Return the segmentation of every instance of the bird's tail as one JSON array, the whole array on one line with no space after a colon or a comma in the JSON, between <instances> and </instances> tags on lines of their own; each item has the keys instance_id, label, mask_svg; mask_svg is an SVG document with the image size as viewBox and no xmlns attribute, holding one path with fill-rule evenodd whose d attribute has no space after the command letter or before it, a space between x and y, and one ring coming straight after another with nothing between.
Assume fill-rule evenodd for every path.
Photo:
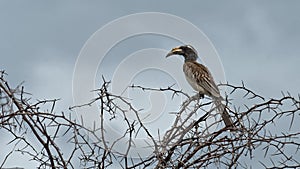
<instances>
[{"instance_id":1,"label":"bird's tail","mask_svg":"<svg viewBox=\"0 0 300 169\"><path fill-rule=\"evenodd\" d=\"M216 106L216 108L221 115L224 122L226 126L226 127L233 128L234 126L234 124L229 114L226 109L226 107L221 101L221 99L215 99L214 102Z\"/></svg>"}]
</instances>

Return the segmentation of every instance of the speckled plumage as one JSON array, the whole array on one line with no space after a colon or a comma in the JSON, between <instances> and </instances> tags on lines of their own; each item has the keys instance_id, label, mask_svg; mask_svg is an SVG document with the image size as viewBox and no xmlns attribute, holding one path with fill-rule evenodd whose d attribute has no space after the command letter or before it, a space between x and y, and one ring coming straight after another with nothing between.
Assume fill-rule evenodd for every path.
<instances>
[{"instance_id":1,"label":"speckled plumage","mask_svg":"<svg viewBox=\"0 0 300 169\"><path fill-rule=\"evenodd\" d=\"M208 69L205 66L194 61L187 61L189 62L185 62L183 66L183 71L187 80L194 90L198 91L201 95L202 94L215 98L221 98L220 93L217 86L216 85L212 76Z\"/></svg>"},{"instance_id":2,"label":"speckled plumage","mask_svg":"<svg viewBox=\"0 0 300 169\"><path fill-rule=\"evenodd\" d=\"M222 104L222 100L223 100L221 96L218 88L214 81L213 77L208 69L203 65L197 62L196 62L198 55L197 56L197 51L190 45L185 45L183 46L177 47L172 49L167 55L167 57L173 55L181 55L185 58L185 62L183 66L183 71L185 75L186 79L193 89L197 91L202 95L206 95L212 98L217 108L221 114L224 122L227 127L233 127L234 125L232 121L230 116L226 110L226 105Z\"/></svg>"}]
</instances>

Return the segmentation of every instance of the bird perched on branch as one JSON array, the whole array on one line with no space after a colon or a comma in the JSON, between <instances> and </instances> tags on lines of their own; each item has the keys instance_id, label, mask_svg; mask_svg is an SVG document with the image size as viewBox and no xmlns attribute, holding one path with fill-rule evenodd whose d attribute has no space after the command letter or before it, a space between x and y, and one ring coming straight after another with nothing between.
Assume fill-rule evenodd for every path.
<instances>
[{"instance_id":1,"label":"bird perched on branch","mask_svg":"<svg viewBox=\"0 0 300 169\"><path fill-rule=\"evenodd\" d=\"M224 100L220 94L220 92L209 70L205 66L201 64L196 61L198 57L197 52L191 45L185 45L183 46L175 47L168 53L166 57L168 57L172 55L181 55L185 58L185 62L183 66L183 71L188 82L192 87L195 90L199 93L201 97L204 97L204 95L211 97L218 110L219 111L226 126L231 128L235 126L234 125L232 121L230 116L226 110L226 105L222 104L222 100Z\"/></svg>"}]
</instances>

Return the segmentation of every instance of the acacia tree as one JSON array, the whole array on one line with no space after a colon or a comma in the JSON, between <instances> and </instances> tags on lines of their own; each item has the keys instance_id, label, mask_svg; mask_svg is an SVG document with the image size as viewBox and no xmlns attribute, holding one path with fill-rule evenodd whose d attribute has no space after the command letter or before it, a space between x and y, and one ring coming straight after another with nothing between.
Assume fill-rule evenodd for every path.
<instances>
[{"instance_id":1,"label":"acacia tree","mask_svg":"<svg viewBox=\"0 0 300 169\"><path fill-rule=\"evenodd\" d=\"M173 123L160 139L155 138L139 116L140 110L135 109L132 104L133 100L113 93L109 91L110 82L103 80L102 86L94 91L98 94L95 99L83 105L78 105L71 107L69 113L58 113L53 110L58 99L32 101L32 96L25 92L22 85L12 88L6 80L6 72L0 71L0 129L10 135L12 139L7 143L15 146L10 152L0 152L6 156L1 163L0 168L4 167L7 160L14 153L22 153L31 160L36 161L39 168L104 168L117 165L123 168L226 168L250 168L254 159L264 168L300 168L299 158L300 134L299 128L295 123L300 119L300 97L296 98L287 93L282 93L282 97L268 99L255 93L244 85L236 86L229 84L220 85L231 91L224 100L227 110L232 116L236 127L231 129L225 128L210 99L200 100L198 95L190 96L174 87L158 88L151 88L135 85L128 86L128 90L133 89L142 91L170 92L176 97L184 97L185 101L180 105L178 105L179 111L174 113L175 119ZM100 108L99 115L101 124L106 120L105 115L110 117L108 123L114 120L121 114L127 127L121 138L115 140L112 144L108 144L105 135L106 130L103 125L99 128L88 129L82 122L75 119L72 110L97 103ZM117 142L121 139L127 139L127 153L134 145L134 139L140 132L144 132L150 138L153 151L148 157L132 158L126 153L122 155L112 151ZM127 115L128 110L133 112L136 118L133 122ZM243 103L242 107L235 106L235 102ZM67 146L72 148L65 152L63 146ZM191 119L196 113L201 115ZM209 119L213 119L213 123L208 123ZM67 142L62 144L61 138Z\"/></svg>"}]
</instances>

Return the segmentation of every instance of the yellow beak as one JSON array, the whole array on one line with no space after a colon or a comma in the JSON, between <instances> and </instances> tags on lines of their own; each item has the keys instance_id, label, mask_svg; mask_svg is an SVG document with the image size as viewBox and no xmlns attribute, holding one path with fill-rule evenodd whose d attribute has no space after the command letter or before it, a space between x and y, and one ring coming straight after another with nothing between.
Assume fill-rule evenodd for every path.
<instances>
[{"instance_id":1,"label":"yellow beak","mask_svg":"<svg viewBox=\"0 0 300 169\"><path fill-rule=\"evenodd\" d=\"M180 47L176 47L174 48L165 56L168 57L177 53L178 52L182 52L182 49L178 48Z\"/></svg>"}]
</instances>

